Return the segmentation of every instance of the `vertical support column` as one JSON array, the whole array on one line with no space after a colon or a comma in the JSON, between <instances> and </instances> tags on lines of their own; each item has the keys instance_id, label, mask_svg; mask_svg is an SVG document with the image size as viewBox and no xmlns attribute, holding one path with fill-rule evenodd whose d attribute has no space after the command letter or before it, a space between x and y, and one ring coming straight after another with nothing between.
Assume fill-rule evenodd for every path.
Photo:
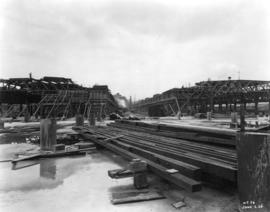
<instances>
[{"instance_id":1,"label":"vertical support column","mask_svg":"<svg viewBox=\"0 0 270 212\"><path fill-rule=\"evenodd\" d=\"M268 108L268 116L270 116L270 101L269 99ZM270 97L269 98L270 100Z\"/></svg>"},{"instance_id":2,"label":"vertical support column","mask_svg":"<svg viewBox=\"0 0 270 212\"><path fill-rule=\"evenodd\" d=\"M237 123L237 112L231 112L231 123Z\"/></svg>"},{"instance_id":3,"label":"vertical support column","mask_svg":"<svg viewBox=\"0 0 270 212\"><path fill-rule=\"evenodd\" d=\"M270 146L270 135L268 134L247 132L247 133L242 132L237 135L237 143L236 141L238 164L238 186L240 205L243 210L248 209L248 211L270 211Z\"/></svg>"},{"instance_id":4,"label":"vertical support column","mask_svg":"<svg viewBox=\"0 0 270 212\"><path fill-rule=\"evenodd\" d=\"M231 112L231 119L230 128L237 128L238 126L237 116L237 112Z\"/></svg>"},{"instance_id":5,"label":"vertical support column","mask_svg":"<svg viewBox=\"0 0 270 212\"><path fill-rule=\"evenodd\" d=\"M23 108L24 109L22 104L20 104L19 107L19 113L23 112Z\"/></svg>"},{"instance_id":6,"label":"vertical support column","mask_svg":"<svg viewBox=\"0 0 270 212\"><path fill-rule=\"evenodd\" d=\"M210 97L210 103L209 107L210 105L209 112L212 112L213 114L214 110L214 102L213 97L214 99L213 94L213 90L211 90Z\"/></svg>"},{"instance_id":7,"label":"vertical support column","mask_svg":"<svg viewBox=\"0 0 270 212\"><path fill-rule=\"evenodd\" d=\"M100 122L102 118L101 116L102 112L102 107L103 107L101 103L99 110L98 112L97 110L97 121L99 121Z\"/></svg>"},{"instance_id":8,"label":"vertical support column","mask_svg":"<svg viewBox=\"0 0 270 212\"><path fill-rule=\"evenodd\" d=\"M41 150L53 150L53 147L56 143L56 120L54 119L42 119L40 123L40 144Z\"/></svg>"},{"instance_id":9,"label":"vertical support column","mask_svg":"<svg viewBox=\"0 0 270 212\"><path fill-rule=\"evenodd\" d=\"M24 122L29 122L30 118L29 107L29 105L26 105L26 108L24 112Z\"/></svg>"},{"instance_id":10,"label":"vertical support column","mask_svg":"<svg viewBox=\"0 0 270 212\"><path fill-rule=\"evenodd\" d=\"M84 124L84 118L82 114L76 114L76 118L75 116L76 122L76 126L83 126Z\"/></svg>"},{"instance_id":11,"label":"vertical support column","mask_svg":"<svg viewBox=\"0 0 270 212\"><path fill-rule=\"evenodd\" d=\"M207 112L207 120L211 120L212 118L212 112Z\"/></svg>"},{"instance_id":12,"label":"vertical support column","mask_svg":"<svg viewBox=\"0 0 270 212\"><path fill-rule=\"evenodd\" d=\"M95 126L95 114L92 112L90 112L89 121L89 125L91 126Z\"/></svg>"},{"instance_id":13,"label":"vertical support column","mask_svg":"<svg viewBox=\"0 0 270 212\"><path fill-rule=\"evenodd\" d=\"M219 104L219 112L222 112L222 104Z\"/></svg>"},{"instance_id":14,"label":"vertical support column","mask_svg":"<svg viewBox=\"0 0 270 212\"><path fill-rule=\"evenodd\" d=\"M256 99L255 104L255 115L258 115L258 101Z\"/></svg>"},{"instance_id":15,"label":"vertical support column","mask_svg":"<svg viewBox=\"0 0 270 212\"><path fill-rule=\"evenodd\" d=\"M4 129L4 121L0 119L0 129Z\"/></svg>"},{"instance_id":16,"label":"vertical support column","mask_svg":"<svg viewBox=\"0 0 270 212\"><path fill-rule=\"evenodd\" d=\"M147 178L147 163L144 161L139 160L141 159L133 159L129 164L129 169L133 172L134 176L134 187L138 189L142 189L147 187L149 186Z\"/></svg>"},{"instance_id":17,"label":"vertical support column","mask_svg":"<svg viewBox=\"0 0 270 212\"><path fill-rule=\"evenodd\" d=\"M246 126L245 119L245 114L244 103L241 103L240 108L240 130L243 131L245 130L245 124Z\"/></svg>"}]
</instances>

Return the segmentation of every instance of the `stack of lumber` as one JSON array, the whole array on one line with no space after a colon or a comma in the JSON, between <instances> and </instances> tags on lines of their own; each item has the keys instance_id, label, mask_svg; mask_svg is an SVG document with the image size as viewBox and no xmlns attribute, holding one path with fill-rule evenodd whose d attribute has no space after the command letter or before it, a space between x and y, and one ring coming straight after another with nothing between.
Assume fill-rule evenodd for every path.
<instances>
[{"instance_id":1,"label":"stack of lumber","mask_svg":"<svg viewBox=\"0 0 270 212\"><path fill-rule=\"evenodd\" d=\"M189 191L197 191L201 190L201 181L210 180L210 178L219 179L235 183L237 176L237 165L236 150L232 148L213 145L212 144L200 143L188 140L153 134L151 130L148 130L148 132L138 131L128 127L117 127L121 124L117 124L112 126L87 128L79 127L73 128L76 130L84 137L116 153L129 160L137 158L146 161L149 169L163 178Z\"/></svg>"},{"instance_id":2,"label":"stack of lumber","mask_svg":"<svg viewBox=\"0 0 270 212\"><path fill-rule=\"evenodd\" d=\"M235 147L236 141L235 143L236 134L237 132L235 130L218 128L208 127L203 126L181 125L172 125L153 123L147 123L140 121L120 120L115 123L111 123L110 126L114 126L118 128L128 129L143 132L151 132L152 134L164 136L168 137L184 139L189 140L217 145L219 145Z\"/></svg>"}]
</instances>

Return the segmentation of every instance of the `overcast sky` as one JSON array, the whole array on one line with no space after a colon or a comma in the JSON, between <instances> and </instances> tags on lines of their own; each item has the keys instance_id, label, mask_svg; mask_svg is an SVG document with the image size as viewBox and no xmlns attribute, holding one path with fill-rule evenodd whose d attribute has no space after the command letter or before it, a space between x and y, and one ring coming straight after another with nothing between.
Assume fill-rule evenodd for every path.
<instances>
[{"instance_id":1,"label":"overcast sky","mask_svg":"<svg viewBox=\"0 0 270 212\"><path fill-rule=\"evenodd\" d=\"M240 79L253 79L270 80L270 46L269 42L270 34L270 5L267 0L238 0L174 0L153 0L145 1L125 0L121 1L113 0L19 0L1 0L0 7L0 78L21 77L28 77L28 73L32 72L34 78L39 78L45 76L55 76L72 78L75 82L88 86L96 84L107 84L113 93L119 92L128 97L144 98L171 88L192 85L196 82L209 79L216 80L226 79L230 75L233 79L237 79L240 71Z\"/></svg>"}]
</instances>

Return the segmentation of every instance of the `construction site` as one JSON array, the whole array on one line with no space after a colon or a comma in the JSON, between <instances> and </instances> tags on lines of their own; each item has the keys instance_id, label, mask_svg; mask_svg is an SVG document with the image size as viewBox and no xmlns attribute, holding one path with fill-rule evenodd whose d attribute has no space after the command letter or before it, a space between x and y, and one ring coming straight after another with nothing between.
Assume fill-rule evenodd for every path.
<instances>
[{"instance_id":1,"label":"construction site","mask_svg":"<svg viewBox=\"0 0 270 212\"><path fill-rule=\"evenodd\" d=\"M40 211L164 211L220 211L224 212L239 211L270 211L270 81L244 80L210 80L198 82L193 86L173 88L148 98L132 102L119 94L113 95L107 85L95 85L91 87L85 87L74 82L70 78L54 77L44 77L36 80L31 74L26 78L0 79L0 104L1 120L0 124L1 156L1 167L0 196L2 211L29 211L36 207Z\"/></svg>"}]
</instances>

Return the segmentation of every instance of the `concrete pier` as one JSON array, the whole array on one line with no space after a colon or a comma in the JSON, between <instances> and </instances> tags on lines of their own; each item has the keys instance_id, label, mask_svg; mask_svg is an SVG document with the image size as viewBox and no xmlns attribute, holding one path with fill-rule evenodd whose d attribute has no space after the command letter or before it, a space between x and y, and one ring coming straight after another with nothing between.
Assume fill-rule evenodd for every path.
<instances>
[{"instance_id":1,"label":"concrete pier","mask_svg":"<svg viewBox=\"0 0 270 212\"><path fill-rule=\"evenodd\" d=\"M54 119L42 119L40 123L40 146L41 150L50 150L52 151L54 146L56 143L56 120Z\"/></svg>"},{"instance_id":2,"label":"concrete pier","mask_svg":"<svg viewBox=\"0 0 270 212\"><path fill-rule=\"evenodd\" d=\"M237 137L237 144L238 166L238 189L239 193L240 207L243 211L247 210L254 211L270 211L270 134L257 133L241 132Z\"/></svg>"}]
</instances>

